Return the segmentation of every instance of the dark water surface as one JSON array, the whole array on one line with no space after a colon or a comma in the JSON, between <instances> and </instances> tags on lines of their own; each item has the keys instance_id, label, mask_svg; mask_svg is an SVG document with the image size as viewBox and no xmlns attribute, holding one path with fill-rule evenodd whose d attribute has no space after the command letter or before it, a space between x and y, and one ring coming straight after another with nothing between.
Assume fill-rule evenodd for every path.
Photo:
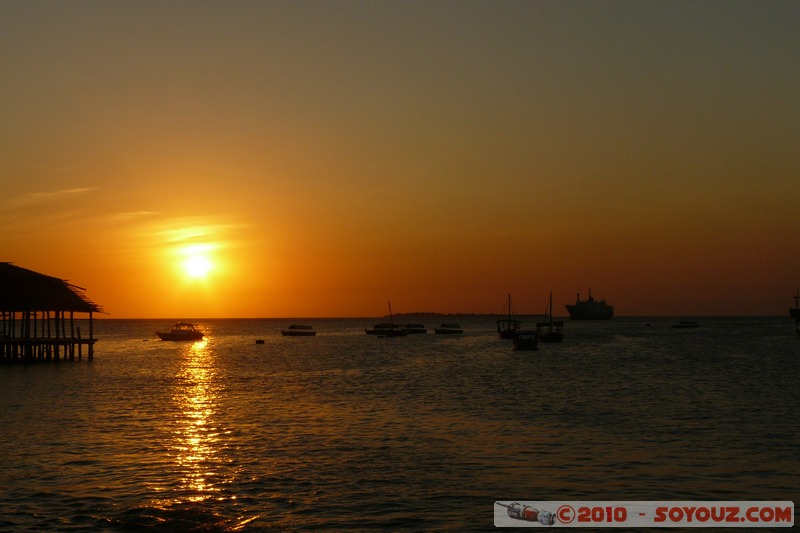
<instances>
[{"instance_id":1,"label":"dark water surface","mask_svg":"<svg viewBox=\"0 0 800 533\"><path fill-rule=\"evenodd\" d=\"M154 340L153 331L170 326L169 321L104 320L94 325L98 342L94 361L0 366L0 527L5 531L71 530L244 531L336 531L383 530L465 531L493 529L493 503L498 500L795 500L800 493L800 341L789 318L702 318L700 329L675 330L670 319L620 319L591 323L567 322L562 345L541 345L537 352L517 352L494 336L492 319L463 318L464 336L433 336L431 319L429 335L381 339L363 334L376 320L310 320L320 333L314 338L283 338L279 333L289 320L219 320L198 322L209 337L200 343L171 343Z\"/></svg>"}]
</instances>

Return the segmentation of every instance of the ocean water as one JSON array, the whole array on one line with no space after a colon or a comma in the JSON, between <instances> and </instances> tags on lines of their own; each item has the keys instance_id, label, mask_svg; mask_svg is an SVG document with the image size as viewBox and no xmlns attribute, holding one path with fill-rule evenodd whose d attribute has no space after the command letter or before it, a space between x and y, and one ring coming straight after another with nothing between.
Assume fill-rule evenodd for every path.
<instances>
[{"instance_id":1,"label":"ocean water","mask_svg":"<svg viewBox=\"0 0 800 533\"><path fill-rule=\"evenodd\" d=\"M173 343L156 340L152 332L170 326L170 321L96 320L97 347L93 361L0 366L0 531L150 530L155 531L481 531L493 529L494 501L534 500L794 500L800 495L800 341L789 318L699 318L701 328L680 331L666 318L618 318L605 322L566 322L564 343L529 352L515 352L510 343L496 338L492 318L449 318L465 327L463 336L434 336L432 319L422 319L431 330L425 335L381 339L364 333L377 319L307 319L319 332L312 338L280 337L287 320L197 320L208 336L202 343Z\"/></svg>"}]
</instances>

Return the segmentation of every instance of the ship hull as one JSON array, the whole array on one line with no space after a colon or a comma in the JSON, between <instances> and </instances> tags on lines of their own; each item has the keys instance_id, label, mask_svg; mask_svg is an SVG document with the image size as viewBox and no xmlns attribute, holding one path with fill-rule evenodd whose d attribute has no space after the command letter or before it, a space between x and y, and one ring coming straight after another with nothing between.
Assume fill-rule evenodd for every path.
<instances>
[{"instance_id":1,"label":"ship hull","mask_svg":"<svg viewBox=\"0 0 800 533\"><path fill-rule=\"evenodd\" d=\"M569 305L565 306L570 316L570 320L605 320L613 318L613 306L599 305L592 305L590 306L578 304L579 305Z\"/></svg>"}]
</instances>

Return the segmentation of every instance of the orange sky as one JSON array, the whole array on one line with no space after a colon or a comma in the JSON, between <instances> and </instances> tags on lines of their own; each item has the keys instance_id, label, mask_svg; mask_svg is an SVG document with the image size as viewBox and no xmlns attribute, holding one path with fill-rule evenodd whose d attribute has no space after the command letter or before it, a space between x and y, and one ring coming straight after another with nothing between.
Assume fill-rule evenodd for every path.
<instances>
[{"instance_id":1,"label":"orange sky","mask_svg":"<svg viewBox=\"0 0 800 533\"><path fill-rule=\"evenodd\" d=\"M65 3L44 1L0 3L0 111L0 260L71 281L113 317L298 317L383 315L389 298L395 311L501 312L510 290L518 312L542 313L552 289L557 315L580 293L606 297L620 315L785 315L800 284L800 66L800 6L792 2L384 2L245 2ZM211 267L205 276L192 277L183 266L190 255L202 255Z\"/></svg>"}]
</instances>

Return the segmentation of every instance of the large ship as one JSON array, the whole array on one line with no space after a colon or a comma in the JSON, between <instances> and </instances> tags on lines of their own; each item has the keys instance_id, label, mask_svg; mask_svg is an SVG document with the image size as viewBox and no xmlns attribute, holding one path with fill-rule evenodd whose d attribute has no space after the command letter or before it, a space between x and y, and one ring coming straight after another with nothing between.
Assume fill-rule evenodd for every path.
<instances>
[{"instance_id":1,"label":"large ship","mask_svg":"<svg viewBox=\"0 0 800 533\"><path fill-rule=\"evenodd\" d=\"M612 319L613 315L613 306L606 304L605 300L594 300L590 288L588 299L583 301L580 300L580 294L578 293L575 305L567 305L565 306L569 313L571 319L578 320L578 319L587 320Z\"/></svg>"}]
</instances>

